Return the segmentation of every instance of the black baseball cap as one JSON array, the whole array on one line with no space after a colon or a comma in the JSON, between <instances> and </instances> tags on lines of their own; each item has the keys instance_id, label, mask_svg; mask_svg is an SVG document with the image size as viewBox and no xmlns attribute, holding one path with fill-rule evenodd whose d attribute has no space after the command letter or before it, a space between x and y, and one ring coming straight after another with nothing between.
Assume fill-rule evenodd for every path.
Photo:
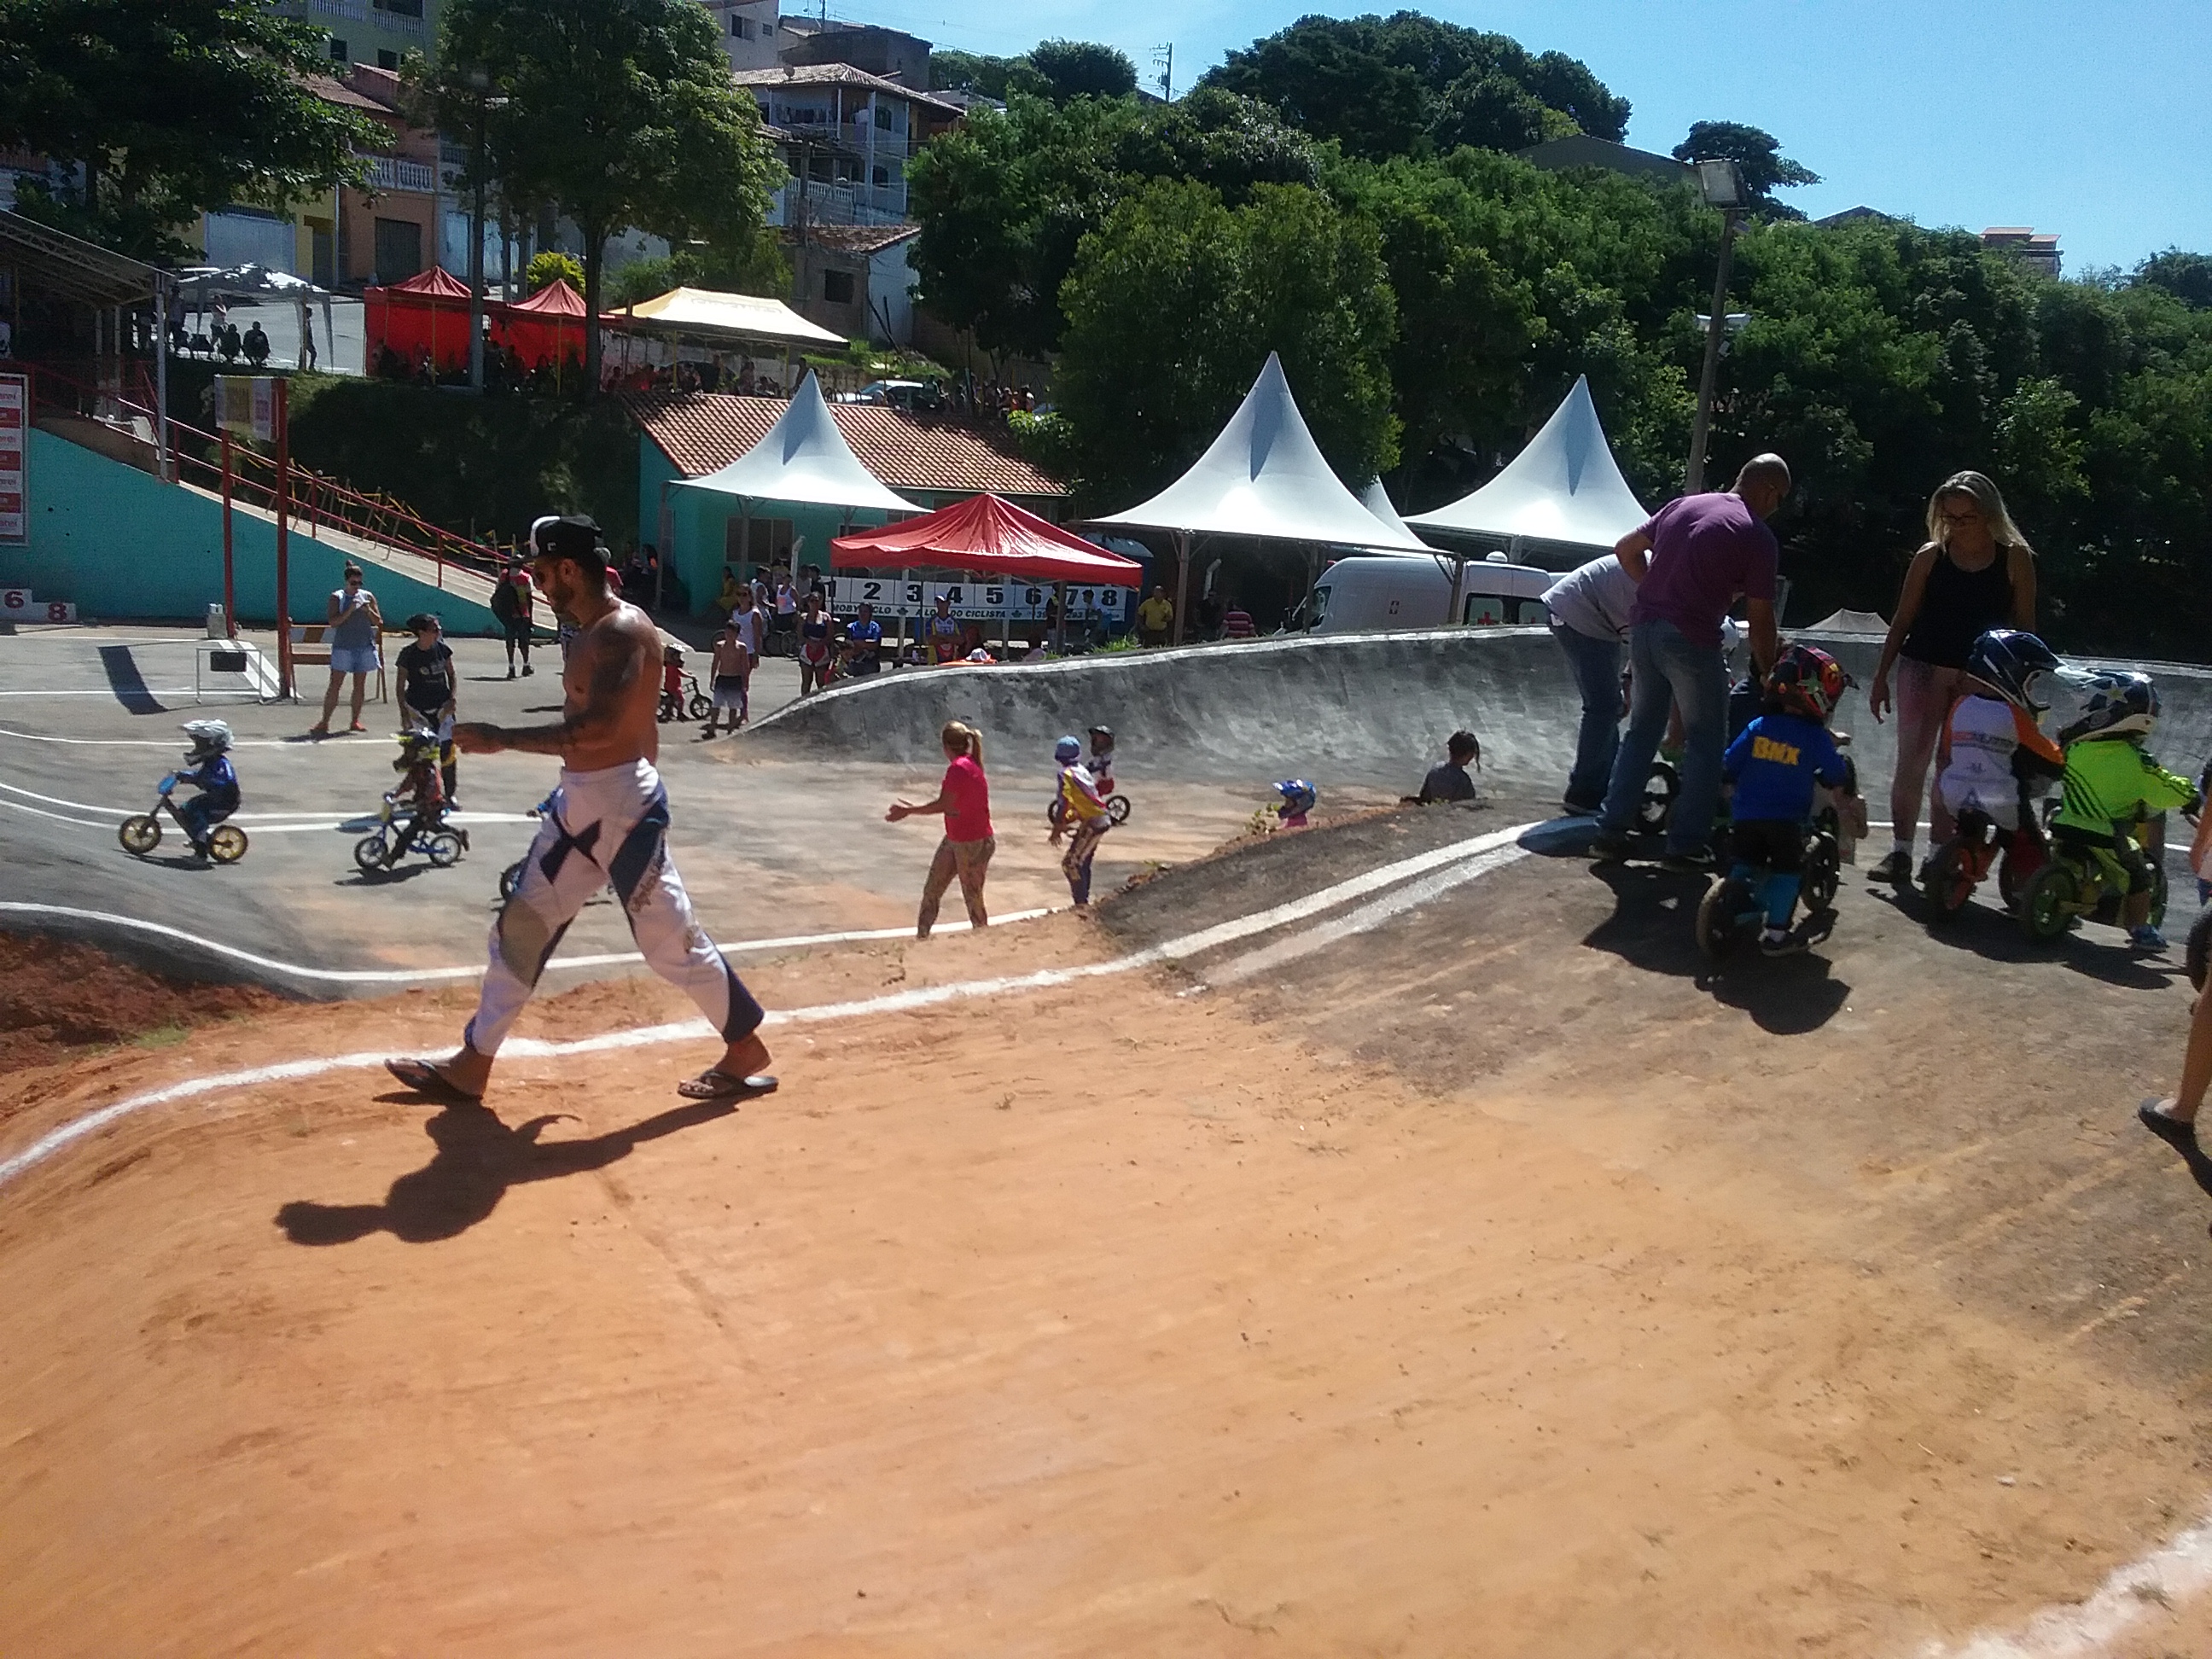
<instances>
[{"instance_id":1,"label":"black baseball cap","mask_svg":"<svg viewBox=\"0 0 2212 1659\"><path fill-rule=\"evenodd\" d=\"M570 515L538 523L533 538L536 556L572 559L579 564L589 564L596 557L603 563L607 552L602 532L593 518L586 515Z\"/></svg>"}]
</instances>

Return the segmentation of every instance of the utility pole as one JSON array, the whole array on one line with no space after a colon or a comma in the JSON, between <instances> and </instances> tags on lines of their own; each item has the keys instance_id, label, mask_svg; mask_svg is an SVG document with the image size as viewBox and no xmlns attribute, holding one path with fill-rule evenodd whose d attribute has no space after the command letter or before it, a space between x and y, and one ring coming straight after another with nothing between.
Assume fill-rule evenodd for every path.
<instances>
[{"instance_id":1,"label":"utility pole","mask_svg":"<svg viewBox=\"0 0 2212 1659\"><path fill-rule=\"evenodd\" d=\"M471 171L473 188L469 276L471 293L469 356L470 385L473 392L481 395L484 388L483 339L484 308L484 276L483 240L487 185L485 175L486 126L489 80L486 71L477 67L468 71L468 80L476 94L476 119Z\"/></svg>"},{"instance_id":2,"label":"utility pole","mask_svg":"<svg viewBox=\"0 0 2212 1659\"><path fill-rule=\"evenodd\" d=\"M1171 42L1155 48L1152 54L1152 64L1161 70L1160 82L1163 101L1172 102L1173 46Z\"/></svg>"}]
</instances>

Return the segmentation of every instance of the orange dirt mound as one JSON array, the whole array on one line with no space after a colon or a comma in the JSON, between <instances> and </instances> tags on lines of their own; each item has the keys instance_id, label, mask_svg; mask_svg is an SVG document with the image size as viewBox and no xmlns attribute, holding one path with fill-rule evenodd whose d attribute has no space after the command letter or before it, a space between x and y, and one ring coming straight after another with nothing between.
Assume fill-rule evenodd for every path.
<instances>
[{"instance_id":1,"label":"orange dirt mound","mask_svg":"<svg viewBox=\"0 0 2212 1659\"><path fill-rule=\"evenodd\" d=\"M201 984L150 973L121 962L95 947L41 935L0 935L0 1067L10 1072L64 1062L83 1049L110 1045L164 1029L187 1028L284 1006L285 1000L268 991L250 986Z\"/></svg>"}]
</instances>

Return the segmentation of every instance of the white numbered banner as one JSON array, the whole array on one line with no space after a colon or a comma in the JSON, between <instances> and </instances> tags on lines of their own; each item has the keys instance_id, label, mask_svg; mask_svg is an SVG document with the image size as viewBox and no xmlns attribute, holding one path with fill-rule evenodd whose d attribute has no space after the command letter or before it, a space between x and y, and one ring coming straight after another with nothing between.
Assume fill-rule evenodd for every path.
<instances>
[{"instance_id":1,"label":"white numbered banner","mask_svg":"<svg viewBox=\"0 0 2212 1659\"><path fill-rule=\"evenodd\" d=\"M22 545L27 543L27 436L29 401L27 377L21 374L0 374L0 544Z\"/></svg>"},{"instance_id":2,"label":"white numbered banner","mask_svg":"<svg viewBox=\"0 0 2212 1659\"><path fill-rule=\"evenodd\" d=\"M969 580L944 582L901 581L897 578L840 574L831 579L831 609L840 618L853 617L862 602L872 605L878 619L933 615L937 596L948 599L951 614L961 620L986 623L1042 621L1054 590L1050 585ZM1097 617L1115 623L1127 614L1128 591L1116 586L1070 586L1066 590L1068 620L1086 620Z\"/></svg>"}]
</instances>

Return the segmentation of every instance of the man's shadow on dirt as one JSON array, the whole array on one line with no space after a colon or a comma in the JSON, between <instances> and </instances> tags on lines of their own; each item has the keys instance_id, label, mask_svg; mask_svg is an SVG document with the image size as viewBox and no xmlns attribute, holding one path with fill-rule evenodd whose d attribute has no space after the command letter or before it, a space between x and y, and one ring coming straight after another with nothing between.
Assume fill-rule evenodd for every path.
<instances>
[{"instance_id":1,"label":"man's shadow on dirt","mask_svg":"<svg viewBox=\"0 0 2212 1659\"><path fill-rule=\"evenodd\" d=\"M737 1108L729 1101L688 1103L601 1136L541 1144L544 1128L568 1114L546 1114L510 1129L486 1106L448 1105L423 1125L437 1150L427 1166L396 1178L381 1205L331 1205L295 1200L282 1206L274 1219L292 1243L313 1246L348 1243L383 1231L408 1243L449 1240L489 1218L511 1186L586 1173L618 1162L640 1144L732 1115Z\"/></svg>"},{"instance_id":2,"label":"man's shadow on dirt","mask_svg":"<svg viewBox=\"0 0 2212 1659\"><path fill-rule=\"evenodd\" d=\"M1818 1030L1844 1007L1850 994L1850 984L1832 977L1832 964L1819 951L1768 960L1748 939L1725 963L1716 963L1699 950L1696 938L1696 912L1709 884L1705 877L1672 874L1647 866L1597 865L1591 873L1614 893L1615 912L1583 938L1585 946L1613 953L1644 971L1691 980L1722 1004L1741 1009L1762 1030L1778 1036L1802 1035Z\"/></svg>"}]
</instances>

